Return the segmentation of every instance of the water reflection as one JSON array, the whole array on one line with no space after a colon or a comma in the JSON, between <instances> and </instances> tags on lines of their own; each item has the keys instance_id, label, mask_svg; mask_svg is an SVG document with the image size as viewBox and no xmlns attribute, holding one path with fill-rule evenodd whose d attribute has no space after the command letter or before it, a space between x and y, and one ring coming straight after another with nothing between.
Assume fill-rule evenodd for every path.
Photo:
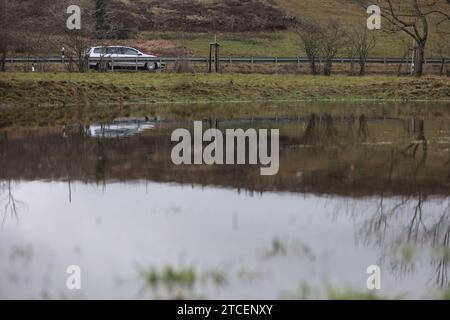
<instances>
[{"instance_id":1,"label":"water reflection","mask_svg":"<svg viewBox=\"0 0 450 320\"><path fill-rule=\"evenodd\" d=\"M12 219L17 221L19 217L19 211L25 207L25 203L16 198L14 194L14 188L13 183L10 179L9 181L0 181L0 207L1 205L3 210L2 219L2 225L4 225L7 219Z\"/></svg>"},{"instance_id":2,"label":"water reflection","mask_svg":"<svg viewBox=\"0 0 450 320\"><path fill-rule=\"evenodd\" d=\"M255 267L270 252L276 252L274 262L267 262L273 272L288 271L289 277L277 274L275 287L281 289L308 277L307 268L327 265L327 259L333 262L331 267L345 274L328 280L336 285L345 285L345 281L365 283L364 272L368 265L378 262L388 269L386 295L396 291L396 287L404 289L414 297L422 297L431 288L449 289L450 231L450 120L445 118L398 117L394 118L367 116L363 114L337 117L326 114L311 114L277 122L207 120L204 124L224 129L230 127L249 127L280 128L280 173L273 177L261 177L258 168L246 166L173 166L170 157L171 147L170 134L175 127L191 125L157 121L143 124L116 123L112 126L68 127L61 129L24 130L3 132L0 136L0 197L3 219L21 219L21 210L29 200L31 213L38 206L53 211L78 213L87 220L92 213L97 222L110 219L122 219L113 207L128 204L135 220L123 222L124 231L131 238L124 241L140 246L148 245L155 255L152 259L133 255L149 263L162 260L168 254L157 250L140 235L136 222L164 229L173 223L192 227L196 233L176 228L185 243L172 243L174 253L182 247L200 260L219 263L243 252L237 245L237 240L248 241L247 249L265 251L255 260L246 262L245 268ZM151 269L145 274L159 284L167 281L162 261L160 269ZM233 287L230 279L229 297L244 297L254 285ZM36 196L57 198L62 192L69 195L53 203L56 209L37 200ZM169 242L178 237L170 229L163 234L155 229L155 234ZM14 181L19 181L25 191L37 194L21 193L19 197L14 194ZM327 203L336 209L339 224L330 217ZM206 244L198 245L203 240L221 248L214 255ZM301 262L292 252L302 251L301 257L315 257ZM199 224L215 229L216 235L199 228ZM238 239L229 240L231 248L223 244L225 238L231 239L236 232ZM232 226L226 230L219 228L218 223ZM262 242L267 242L268 249L258 249ZM162 212L168 214L165 219L154 215ZM348 251L356 253L349 258L345 257ZM211 297L227 297L216 292ZM352 276L360 271L362 279ZM149 205L146 197L151 197L154 201ZM101 199L93 186L104 195ZM282 239L285 233L289 239L285 243ZM403 283L408 276L412 284ZM41 219L49 219L40 211ZM48 215L57 220L55 212ZM356 235L356 245L350 238ZM328 258L320 259L325 251ZM92 203L90 210L84 203ZM97 232L92 225L89 232ZM210 274L207 269L200 274ZM145 192L138 191L144 185ZM244 191L247 197L239 196Z\"/></svg>"}]
</instances>

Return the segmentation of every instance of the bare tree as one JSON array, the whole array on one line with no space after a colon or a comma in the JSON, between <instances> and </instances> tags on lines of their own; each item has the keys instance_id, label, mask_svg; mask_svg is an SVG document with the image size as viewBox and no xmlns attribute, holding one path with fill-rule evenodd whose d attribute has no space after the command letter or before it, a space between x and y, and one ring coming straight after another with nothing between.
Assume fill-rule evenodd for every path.
<instances>
[{"instance_id":1,"label":"bare tree","mask_svg":"<svg viewBox=\"0 0 450 320\"><path fill-rule=\"evenodd\" d=\"M86 72L89 68L86 57L86 52L91 44L91 38L95 31L94 22L90 13L92 9L92 6L82 5L82 25L80 30L75 29L71 30L65 28L64 47L66 51L67 58L69 62L69 72L71 64L75 64L78 72Z\"/></svg>"},{"instance_id":2,"label":"bare tree","mask_svg":"<svg viewBox=\"0 0 450 320\"><path fill-rule=\"evenodd\" d=\"M82 31L78 30L71 30L67 32L65 43L67 51L67 58L69 62L69 71L71 71L71 65L74 64L77 66L77 72L85 72L88 70L88 66L85 55L89 45L89 41L86 35Z\"/></svg>"},{"instance_id":3,"label":"bare tree","mask_svg":"<svg viewBox=\"0 0 450 320\"><path fill-rule=\"evenodd\" d=\"M368 57L371 51L375 47L376 39L373 33L369 33L365 27L361 29L355 29L348 32L348 50L351 58L357 58L359 62L360 68L359 75L364 77L366 70L366 66Z\"/></svg>"},{"instance_id":4,"label":"bare tree","mask_svg":"<svg viewBox=\"0 0 450 320\"><path fill-rule=\"evenodd\" d=\"M443 9L444 1L448 2L448 0L352 0L364 7L375 4L380 7L382 16L387 23L387 32L395 33L402 32L415 41L414 56L414 75L420 78L423 74L424 68L423 68L427 43L429 39L430 32L431 16L438 16L450 17L447 11Z\"/></svg>"},{"instance_id":5,"label":"bare tree","mask_svg":"<svg viewBox=\"0 0 450 320\"><path fill-rule=\"evenodd\" d=\"M450 34L442 33L440 33L436 42L435 43L433 52L441 59L440 74L441 76L446 75L448 75L449 72L448 67L448 63L450 59Z\"/></svg>"},{"instance_id":6,"label":"bare tree","mask_svg":"<svg viewBox=\"0 0 450 320\"><path fill-rule=\"evenodd\" d=\"M8 29L9 25L7 21L8 9L8 1L6 0L0 0L0 56L0 71L5 71L6 69L6 57L8 49L8 44L9 38Z\"/></svg>"},{"instance_id":7,"label":"bare tree","mask_svg":"<svg viewBox=\"0 0 450 320\"><path fill-rule=\"evenodd\" d=\"M0 0L0 71L6 71L6 58L8 53L12 48L16 38L12 35L14 31L12 27L17 25L18 21L17 16L18 12L17 3L12 0Z\"/></svg>"},{"instance_id":8,"label":"bare tree","mask_svg":"<svg viewBox=\"0 0 450 320\"><path fill-rule=\"evenodd\" d=\"M334 59L338 53L343 47L345 43L345 33L342 27L335 21L331 20L327 24L322 30L321 43L322 41L321 49L321 53L324 61L323 74L327 76L330 76L332 72L332 67Z\"/></svg>"},{"instance_id":9,"label":"bare tree","mask_svg":"<svg viewBox=\"0 0 450 320\"><path fill-rule=\"evenodd\" d=\"M401 76L402 74L402 70L403 66L408 60L408 58L414 50L414 46L412 46L409 40L409 38L405 38L404 36L400 36L399 39L400 46L402 53L402 55L400 63L398 66L397 71L397 76Z\"/></svg>"},{"instance_id":10,"label":"bare tree","mask_svg":"<svg viewBox=\"0 0 450 320\"><path fill-rule=\"evenodd\" d=\"M305 52L309 60L310 68L310 74L314 75L318 74L318 67L317 62L319 58L321 50L321 41L323 30L320 24L313 20L308 18L304 18L295 20L295 29L302 41Z\"/></svg>"}]
</instances>

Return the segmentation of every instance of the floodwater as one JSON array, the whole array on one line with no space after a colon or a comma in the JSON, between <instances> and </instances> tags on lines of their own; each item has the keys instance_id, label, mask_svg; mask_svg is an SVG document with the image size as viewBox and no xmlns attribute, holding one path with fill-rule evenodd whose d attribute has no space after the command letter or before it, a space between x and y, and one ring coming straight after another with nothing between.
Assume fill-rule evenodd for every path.
<instances>
[{"instance_id":1,"label":"floodwater","mask_svg":"<svg viewBox=\"0 0 450 320\"><path fill-rule=\"evenodd\" d=\"M427 116L406 113L393 116L367 116L360 107L350 114L329 116L326 111L282 120L256 119L204 121L204 127L231 128L280 128L280 170L276 176L260 176L259 166L237 165L209 166L205 165L177 166L172 164L170 156L174 143L169 140L173 130L180 127L193 128L192 122L157 121L135 124L92 125L88 128L20 129L0 132L0 299L158 299L181 298L230 299L320 299L353 297L412 298L439 299L450 289L450 116L440 108L438 112L428 105ZM377 265L381 271L381 290L370 292L367 288L367 267ZM77 265L81 271L81 290L67 289L67 267Z\"/></svg>"}]
</instances>

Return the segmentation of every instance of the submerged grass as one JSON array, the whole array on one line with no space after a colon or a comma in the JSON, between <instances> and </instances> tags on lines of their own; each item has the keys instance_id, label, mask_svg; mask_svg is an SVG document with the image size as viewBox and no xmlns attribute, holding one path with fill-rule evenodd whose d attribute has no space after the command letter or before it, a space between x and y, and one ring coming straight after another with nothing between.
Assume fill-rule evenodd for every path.
<instances>
[{"instance_id":1,"label":"submerged grass","mask_svg":"<svg viewBox=\"0 0 450 320\"><path fill-rule=\"evenodd\" d=\"M189 288L193 286L196 280L196 274L195 270L191 267L184 269L178 270L168 265L163 271L159 271L155 268L151 268L146 272L145 277L148 284L155 287L162 283L170 287L176 286L187 287Z\"/></svg>"},{"instance_id":2,"label":"submerged grass","mask_svg":"<svg viewBox=\"0 0 450 320\"><path fill-rule=\"evenodd\" d=\"M267 257L282 256L286 256L288 252L288 249L287 244L280 239L278 238L274 238L271 245L270 249L267 251L266 256Z\"/></svg>"},{"instance_id":3,"label":"submerged grass","mask_svg":"<svg viewBox=\"0 0 450 320\"><path fill-rule=\"evenodd\" d=\"M169 289L174 288L181 288L192 289L197 283L211 283L216 286L223 286L227 281L225 273L217 270L210 270L203 272L199 272L193 267L188 267L176 268L170 265L160 269L153 267L148 268L150 269L144 269L140 270L140 274L148 286L155 288L161 286Z\"/></svg>"}]
</instances>

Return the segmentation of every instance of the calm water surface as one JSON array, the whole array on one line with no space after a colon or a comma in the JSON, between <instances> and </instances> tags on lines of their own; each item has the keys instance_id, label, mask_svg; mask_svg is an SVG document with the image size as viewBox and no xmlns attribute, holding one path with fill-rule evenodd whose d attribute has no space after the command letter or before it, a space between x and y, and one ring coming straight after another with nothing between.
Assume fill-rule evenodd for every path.
<instances>
[{"instance_id":1,"label":"calm water surface","mask_svg":"<svg viewBox=\"0 0 450 320\"><path fill-rule=\"evenodd\" d=\"M383 297L439 298L449 289L450 231L450 118L443 107L423 106L431 110L427 116L409 113L386 116L365 112L362 106L345 115L305 114L292 119L231 121L222 119L204 122L204 127L233 128L280 128L280 173L272 178L259 176L259 166L173 166L170 160L170 133L180 126L192 128L192 122L177 123L162 121L141 123L138 128L132 123L109 126L101 135L95 134L96 124L88 129L71 126L65 128L0 131L0 299L28 298L37 299L75 298L79 299L108 298L211 298L238 299L329 298L338 292L367 294L367 266L380 265L382 273L382 289L376 294ZM66 287L66 267L77 264L82 269L82 291L69 291Z\"/></svg>"}]
</instances>

